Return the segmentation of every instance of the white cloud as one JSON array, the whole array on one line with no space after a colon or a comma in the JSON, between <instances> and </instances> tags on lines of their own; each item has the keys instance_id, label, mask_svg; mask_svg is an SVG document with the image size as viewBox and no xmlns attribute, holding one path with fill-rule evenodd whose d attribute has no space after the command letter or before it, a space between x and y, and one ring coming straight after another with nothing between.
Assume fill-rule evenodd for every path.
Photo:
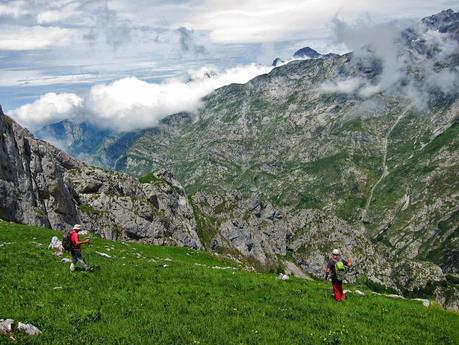
<instances>
[{"instance_id":1,"label":"white cloud","mask_svg":"<svg viewBox=\"0 0 459 345\"><path fill-rule=\"evenodd\" d=\"M98 76L93 74L80 74L58 75L48 75L43 73L39 70L20 70L16 71L0 70L0 87L19 86L40 86L60 84L72 84L94 82Z\"/></svg>"},{"instance_id":2,"label":"white cloud","mask_svg":"<svg viewBox=\"0 0 459 345\"><path fill-rule=\"evenodd\" d=\"M379 24L375 24L370 21L359 21L354 24L348 24L340 20L334 19L335 29L337 39L353 50L352 61L357 70L365 70L370 77L354 77L344 80L328 81L321 85L321 91L325 93L341 92L346 93L356 93L363 98L370 97L379 92L391 92L408 99L417 107L421 109L429 106L429 103L439 91L446 95L457 92L459 85L459 72L455 67L454 62L459 52L459 43L449 34L427 29L423 24L410 25L410 30L405 30L409 23L398 21Z\"/></svg>"},{"instance_id":3,"label":"white cloud","mask_svg":"<svg viewBox=\"0 0 459 345\"><path fill-rule=\"evenodd\" d=\"M70 3L69 5L62 7L58 9L49 10L38 13L37 18L37 24L46 24L60 22L69 18L80 15L83 13L77 10L80 4L76 3Z\"/></svg>"},{"instance_id":4,"label":"white cloud","mask_svg":"<svg viewBox=\"0 0 459 345\"><path fill-rule=\"evenodd\" d=\"M324 93L344 93L349 94L354 92L366 83L360 78L350 78L352 79L347 79L336 81L329 81L325 82L320 86L320 90Z\"/></svg>"},{"instance_id":5,"label":"white cloud","mask_svg":"<svg viewBox=\"0 0 459 345\"><path fill-rule=\"evenodd\" d=\"M344 2L340 0L262 0L224 0L218 1L208 0L199 6L195 6L184 19L186 26L195 29L209 31L210 37L216 43L252 43L271 42L296 39L309 39L326 38L333 32L330 23L336 15L346 21L353 21L363 15L371 16L378 22L396 18L419 18L439 11L455 5L454 1L446 0L435 1L427 0L374 0L370 1L356 0L348 0Z\"/></svg>"},{"instance_id":6,"label":"white cloud","mask_svg":"<svg viewBox=\"0 0 459 345\"><path fill-rule=\"evenodd\" d=\"M1 70L8 70L12 73L0 73L0 85L13 84L22 87L0 90L4 105L10 109L16 107L36 93L36 89L28 86L47 85L43 93L57 90L52 84L67 84L64 89L68 90L73 83L86 82L97 83L111 81L128 76L157 81L190 68L209 63L217 64L222 67L250 61L270 62L277 56L284 59L297 49L308 45L322 53L348 51L344 45L337 46L333 41L331 20L336 16L350 23L367 12L376 23L389 19L404 17L419 19L449 7L458 7L453 0L384 0L365 1L361 0L326 0L263 0L188 0L182 1L146 0L38 0L16 1L0 0L0 48L4 63ZM261 45L239 43L263 43L263 47L273 47L261 60ZM207 54L196 54L205 50ZM176 31L183 26L186 30Z\"/></svg>"},{"instance_id":7,"label":"white cloud","mask_svg":"<svg viewBox=\"0 0 459 345\"><path fill-rule=\"evenodd\" d=\"M130 130L136 128L143 128L155 126L159 120L170 114L184 111L195 112L201 104L201 99L215 89L233 83L244 83L260 74L269 72L272 67L253 65L233 67L220 73L212 66L189 72L188 77L189 81L177 79L170 79L163 83L148 83L133 77L121 79L109 84L102 84L92 87L86 102L87 107L94 116L92 120L104 126L122 130Z\"/></svg>"},{"instance_id":8,"label":"white cloud","mask_svg":"<svg viewBox=\"0 0 459 345\"><path fill-rule=\"evenodd\" d=\"M261 1L252 0L246 1L223 1L219 2L209 1L190 18L190 26L197 29L209 31L210 40L219 43L249 43L272 42L288 39L304 38L306 32L311 37L323 36L323 20L330 21L333 17L336 11L324 1L312 1L316 3L311 5L311 1L298 1L294 0L276 1L271 0Z\"/></svg>"},{"instance_id":9,"label":"white cloud","mask_svg":"<svg viewBox=\"0 0 459 345\"><path fill-rule=\"evenodd\" d=\"M40 76L40 71L36 70L25 70L27 71L19 70L20 71L12 70L14 71L6 70L0 70L0 87L6 87L20 85L27 84L27 80L34 79Z\"/></svg>"},{"instance_id":10,"label":"white cloud","mask_svg":"<svg viewBox=\"0 0 459 345\"><path fill-rule=\"evenodd\" d=\"M21 124L31 129L35 129L76 115L76 110L80 110L78 118L86 117L85 119L101 126L119 130L128 130L151 127L157 125L158 121L168 115L182 111L195 112L201 104L201 99L217 88L233 83L244 83L261 74L268 73L273 67L252 64L244 66L238 66L220 72L216 67L209 66L196 70L189 71L185 77L170 79L162 83L149 83L133 77L124 78L108 84L99 84L92 87L83 98L74 94L65 93L61 94L47 93L34 102L20 107L12 112L12 116Z\"/></svg>"},{"instance_id":11,"label":"white cloud","mask_svg":"<svg viewBox=\"0 0 459 345\"><path fill-rule=\"evenodd\" d=\"M2 3L0 5L0 16L7 16L18 17L23 16L28 14L29 12L26 8L26 2L24 1L16 1L12 2Z\"/></svg>"},{"instance_id":12,"label":"white cloud","mask_svg":"<svg viewBox=\"0 0 459 345\"><path fill-rule=\"evenodd\" d=\"M367 80L360 78L355 77L355 78L344 79L335 81L327 81L322 84L319 89L323 93L342 93L349 94L356 93L360 96L366 98L370 97L377 93L381 91L381 86L369 84Z\"/></svg>"},{"instance_id":13,"label":"white cloud","mask_svg":"<svg viewBox=\"0 0 459 345\"><path fill-rule=\"evenodd\" d=\"M24 105L14 110L11 115L18 122L22 125L30 129L36 129L45 125L57 122L71 117L75 115L75 110L83 105L83 99L76 94L68 93L63 93L59 94L53 93L46 93L37 100L32 103Z\"/></svg>"},{"instance_id":14,"label":"white cloud","mask_svg":"<svg viewBox=\"0 0 459 345\"><path fill-rule=\"evenodd\" d=\"M54 46L66 46L73 42L79 38L79 34L75 30L56 27L34 26L30 27L20 26L3 26L0 31L0 50L14 50L12 51L26 50L45 49Z\"/></svg>"}]
</instances>

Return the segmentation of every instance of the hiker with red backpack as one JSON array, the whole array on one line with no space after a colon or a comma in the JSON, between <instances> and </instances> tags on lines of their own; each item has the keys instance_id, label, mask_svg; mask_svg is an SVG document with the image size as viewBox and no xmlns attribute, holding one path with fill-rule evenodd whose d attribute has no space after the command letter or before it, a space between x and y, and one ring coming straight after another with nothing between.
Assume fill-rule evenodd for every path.
<instances>
[{"instance_id":1,"label":"hiker with red backpack","mask_svg":"<svg viewBox=\"0 0 459 345\"><path fill-rule=\"evenodd\" d=\"M325 280L328 280L328 278L331 274L332 283L334 295L337 302L344 301L345 297L342 286L342 283L345 277L346 269L352 267L352 262L351 257L347 260L341 258L339 249L334 249L332 252L332 256L327 264L325 276Z\"/></svg>"},{"instance_id":2,"label":"hiker with red backpack","mask_svg":"<svg viewBox=\"0 0 459 345\"><path fill-rule=\"evenodd\" d=\"M87 240L80 241L79 232L81 229L81 224L75 224L69 234L65 236L62 243L65 250L69 250L72 256L72 262L70 266L70 271L73 272L76 270L76 264L79 262L82 267L87 271L92 271L91 267L87 263L81 252L81 244L90 244L90 239L85 239Z\"/></svg>"}]
</instances>

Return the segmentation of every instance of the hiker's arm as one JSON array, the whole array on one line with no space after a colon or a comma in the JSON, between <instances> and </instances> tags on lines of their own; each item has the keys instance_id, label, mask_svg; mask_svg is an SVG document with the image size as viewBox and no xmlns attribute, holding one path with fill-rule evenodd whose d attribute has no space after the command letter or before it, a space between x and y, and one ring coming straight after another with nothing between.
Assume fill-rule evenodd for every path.
<instances>
[{"instance_id":1,"label":"hiker's arm","mask_svg":"<svg viewBox=\"0 0 459 345\"><path fill-rule=\"evenodd\" d=\"M352 267L352 259L349 257L347 260L343 259L342 261L345 266L349 268Z\"/></svg>"},{"instance_id":2,"label":"hiker's arm","mask_svg":"<svg viewBox=\"0 0 459 345\"><path fill-rule=\"evenodd\" d=\"M329 267L327 266L326 270L325 271L325 280L328 280L329 274L330 276L330 271L331 271Z\"/></svg>"},{"instance_id":3,"label":"hiker's arm","mask_svg":"<svg viewBox=\"0 0 459 345\"><path fill-rule=\"evenodd\" d=\"M350 256L347 260L347 265L348 267L352 267L352 259Z\"/></svg>"},{"instance_id":4,"label":"hiker's arm","mask_svg":"<svg viewBox=\"0 0 459 345\"><path fill-rule=\"evenodd\" d=\"M79 241L75 244L78 245L84 244L88 244L90 243L90 239L86 239L82 241Z\"/></svg>"}]
</instances>

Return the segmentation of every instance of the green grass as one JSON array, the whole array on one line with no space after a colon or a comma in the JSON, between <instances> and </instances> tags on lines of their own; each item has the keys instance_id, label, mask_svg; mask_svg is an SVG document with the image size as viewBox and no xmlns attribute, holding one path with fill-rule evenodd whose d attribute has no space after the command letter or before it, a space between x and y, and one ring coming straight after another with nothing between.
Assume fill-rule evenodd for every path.
<instances>
[{"instance_id":1,"label":"green grass","mask_svg":"<svg viewBox=\"0 0 459 345\"><path fill-rule=\"evenodd\" d=\"M138 179L140 183L149 183L153 184L162 182L163 180L155 176L153 172L150 173L144 176L139 177Z\"/></svg>"},{"instance_id":2,"label":"green grass","mask_svg":"<svg viewBox=\"0 0 459 345\"><path fill-rule=\"evenodd\" d=\"M196 221L196 229L198 236L200 239L202 244L207 248L209 248L211 241L218 232L215 218L205 216L193 202L191 197L189 197L189 201L192 206L193 210L193 214Z\"/></svg>"},{"instance_id":3,"label":"green grass","mask_svg":"<svg viewBox=\"0 0 459 345\"><path fill-rule=\"evenodd\" d=\"M455 123L444 132L432 140L422 151L423 154L433 156L443 147L450 144L454 140L458 137L459 133L459 124Z\"/></svg>"},{"instance_id":4,"label":"green grass","mask_svg":"<svg viewBox=\"0 0 459 345\"><path fill-rule=\"evenodd\" d=\"M277 281L274 274L248 273L233 263L212 256L208 253L181 248L170 248L109 241L95 238L92 244L83 250L91 264L97 267L95 272L68 272L68 264L63 264L46 247L54 231L0 222L0 318L10 318L33 324L41 329L43 334L37 337L27 338L18 334L16 343L25 344L298 344L456 344L459 337L459 315L435 307L427 308L416 302L371 295L363 296L349 295L344 303L333 302L330 286L321 282L292 279L286 282ZM0 344L14 344L11 340L0 335ZM213 266L233 266L238 269L216 270ZM107 252L112 258L100 257L95 251Z\"/></svg>"},{"instance_id":5,"label":"green grass","mask_svg":"<svg viewBox=\"0 0 459 345\"><path fill-rule=\"evenodd\" d=\"M80 210L89 215L103 215L107 213L106 211L97 210L90 206L91 205L85 204L81 204L78 206Z\"/></svg>"},{"instance_id":6,"label":"green grass","mask_svg":"<svg viewBox=\"0 0 459 345\"><path fill-rule=\"evenodd\" d=\"M372 223L369 227L371 232L378 232L378 225L384 217L389 205L393 205L407 193L413 195L419 195L423 197L422 202L418 202L410 206L407 210L400 212L393 223L390 231L384 235L393 235L389 232L398 232L409 222L412 216L426 205L432 204L439 197L452 194L452 192L458 189L457 169L456 166L441 166L442 160L438 161L435 158L440 150L446 147L450 154L454 155L458 149L458 143L459 125L454 124L444 132L436 137L423 148L418 151L411 159L407 159L397 167L390 169L390 173L382 182L375 191L375 200L371 205L369 212L370 219L372 219Z\"/></svg>"}]
</instances>

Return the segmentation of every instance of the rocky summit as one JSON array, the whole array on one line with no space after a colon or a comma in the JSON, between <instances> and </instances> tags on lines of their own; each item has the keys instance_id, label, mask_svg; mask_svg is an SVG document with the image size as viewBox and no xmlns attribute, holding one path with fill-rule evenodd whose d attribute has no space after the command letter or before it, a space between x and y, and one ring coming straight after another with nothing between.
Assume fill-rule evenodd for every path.
<instances>
[{"instance_id":1,"label":"rocky summit","mask_svg":"<svg viewBox=\"0 0 459 345\"><path fill-rule=\"evenodd\" d=\"M322 55L313 49L309 47L305 47L300 49L294 53L293 58L298 59L315 59L321 57Z\"/></svg>"},{"instance_id":2,"label":"rocky summit","mask_svg":"<svg viewBox=\"0 0 459 345\"><path fill-rule=\"evenodd\" d=\"M143 184L124 174L106 171L92 167L72 158L65 153L46 142L36 139L26 130L0 111L0 135L2 139L0 143L0 218L15 222L48 227L67 231L74 223L81 223L84 228L108 239L133 239L152 243L194 247L200 249L201 243L197 235L192 209L186 197L184 189L169 173L162 171L156 172L154 182Z\"/></svg>"}]
</instances>

